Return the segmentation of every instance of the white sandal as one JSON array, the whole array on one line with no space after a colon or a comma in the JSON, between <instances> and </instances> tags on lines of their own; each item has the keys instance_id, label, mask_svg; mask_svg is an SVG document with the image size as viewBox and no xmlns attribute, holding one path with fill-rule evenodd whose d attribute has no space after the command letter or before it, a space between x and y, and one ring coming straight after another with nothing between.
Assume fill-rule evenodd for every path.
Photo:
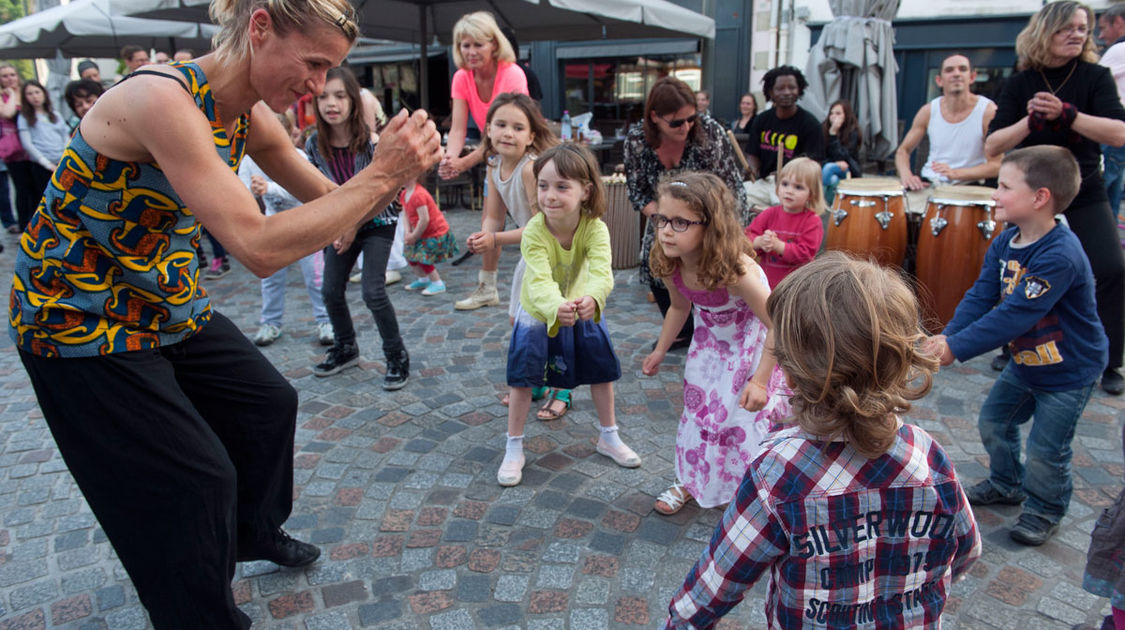
<instances>
[{"instance_id":1,"label":"white sandal","mask_svg":"<svg viewBox=\"0 0 1125 630\"><path fill-rule=\"evenodd\" d=\"M654 505L654 510L664 515L673 515L680 511L685 504L693 499L687 488L677 479L670 487L657 497L656 503ZM666 512L657 506L662 502L670 508Z\"/></svg>"}]
</instances>

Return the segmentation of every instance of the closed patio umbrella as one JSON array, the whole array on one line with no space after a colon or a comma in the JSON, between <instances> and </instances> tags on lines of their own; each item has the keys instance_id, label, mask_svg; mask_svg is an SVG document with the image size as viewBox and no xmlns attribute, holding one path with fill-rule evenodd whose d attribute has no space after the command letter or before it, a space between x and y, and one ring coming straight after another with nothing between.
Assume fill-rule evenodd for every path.
<instances>
[{"instance_id":1,"label":"closed patio umbrella","mask_svg":"<svg viewBox=\"0 0 1125 630\"><path fill-rule=\"evenodd\" d=\"M894 58L894 31L891 21L897 13L901 0L830 0L829 4L835 18L825 26L816 44L812 47L805 72L810 85L801 104L820 120L826 117L829 104L840 98L849 100L853 105L862 130L868 159L884 159L897 147L897 94L895 84L897 64Z\"/></svg>"}]
</instances>

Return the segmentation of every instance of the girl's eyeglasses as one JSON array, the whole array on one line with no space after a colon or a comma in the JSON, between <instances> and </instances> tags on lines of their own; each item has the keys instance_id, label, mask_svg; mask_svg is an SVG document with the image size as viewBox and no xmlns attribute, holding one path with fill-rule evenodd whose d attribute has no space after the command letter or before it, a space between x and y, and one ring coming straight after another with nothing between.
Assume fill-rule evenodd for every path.
<instances>
[{"instance_id":1,"label":"girl's eyeglasses","mask_svg":"<svg viewBox=\"0 0 1125 630\"><path fill-rule=\"evenodd\" d=\"M659 214L654 214L649 217L656 229L662 229L670 224L674 232L684 232L694 225L706 225L706 221L692 221L679 217L669 218Z\"/></svg>"},{"instance_id":2,"label":"girl's eyeglasses","mask_svg":"<svg viewBox=\"0 0 1125 630\"><path fill-rule=\"evenodd\" d=\"M694 114L686 118L676 119L671 120L663 119L669 127L675 129L679 128L686 124L694 123L699 115Z\"/></svg>"}]
</instances>

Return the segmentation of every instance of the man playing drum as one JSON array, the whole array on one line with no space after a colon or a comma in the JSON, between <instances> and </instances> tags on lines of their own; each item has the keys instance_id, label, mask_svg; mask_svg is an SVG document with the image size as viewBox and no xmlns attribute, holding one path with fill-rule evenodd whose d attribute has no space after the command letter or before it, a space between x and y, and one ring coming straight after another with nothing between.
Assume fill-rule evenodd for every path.
<instances>
[{"instance_id":1,"label":"man playing drum","mask_svg":"<svg viewBox=\"0 0 1125 630\"><path fill-rule=\"evenodd\" d=\"M929 192L924 189L930 184L950 184L969 183L996 177L1002 155L987 157L983 147L988 127L996 112L996 104L986 97L974 94L969 90L977 75L967 56L955 54L943 60L939 74L935 79L943 94L921 108L895 154L895 163L902 185L906 190L909 209L914 212L923 212ZM929 139L929 156L919 176L910 170L910 154L927 134Z\"/></svg>"}]
</instances>

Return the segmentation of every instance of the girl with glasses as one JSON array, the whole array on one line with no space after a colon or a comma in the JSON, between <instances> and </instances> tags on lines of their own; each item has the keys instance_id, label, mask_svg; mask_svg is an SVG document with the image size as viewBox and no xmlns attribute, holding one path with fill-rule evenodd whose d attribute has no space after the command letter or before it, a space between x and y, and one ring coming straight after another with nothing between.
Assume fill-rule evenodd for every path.
<instances>
[{"instance_id":1,"label":"girl with glasses","mask_svg":"<svg viewBox=\"0 0 1125 630\"><path fill-rule=\"evenodd\" d=\"M657 229L657 240L650 257L651 273L667 281L671 302L657 345L643 363L643 373L654 376L693 306L697 312L696 328L684 369L684 407L676 438L676 482L657 499L654 509L664 515L676 514L692 497L705 509L731 502L747 467L758 452L758 445L770 427L770 421L788 414L788 400L771 350L771 323L764 307L770 292L765 273L754 260L754 254L738 223L734 198L721 180L710 173L692 172L669 176L658 185L657 208L650 221Z\"/></svg>"}]
</instances>

